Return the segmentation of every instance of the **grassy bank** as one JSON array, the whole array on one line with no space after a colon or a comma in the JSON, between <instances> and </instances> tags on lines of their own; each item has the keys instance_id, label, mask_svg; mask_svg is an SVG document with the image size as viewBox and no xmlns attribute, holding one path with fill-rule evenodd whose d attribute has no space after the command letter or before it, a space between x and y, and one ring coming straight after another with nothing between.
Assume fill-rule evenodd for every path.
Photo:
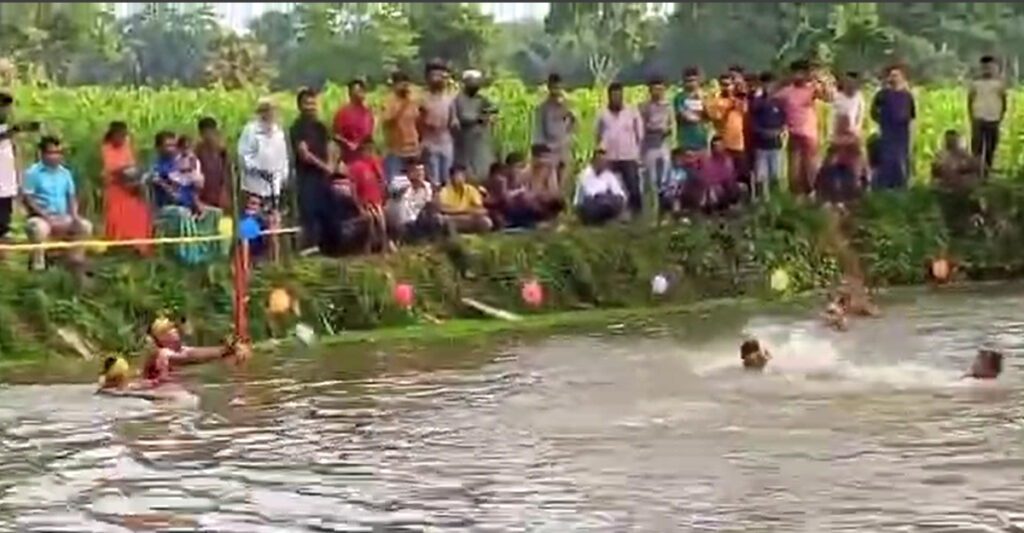
<instances>
[{"instance_id":1,"label":"grassy bank","mask_svg":"<svg viewBox=\"0 0 1024 533\"><path fill-rule=\"evenodd\" d=\"M407 249L396 255L342 260L298 259L279 267L261 266L254 275L251 300L251 330L257 339L284 337L297 319L313 326L319 334L352 340L390 340L456 336L511 327L500 322L462 321L480 316L460 302L466 296L531 317L521 327L543 327L599 315L607 310L659 307L666 309L717 298L780 298L767 287L770 272L785 268L791 280L788 295L833 285L839 273L836 256L825 238L826 215L782 197L727 220L708 219L658 228L638 224L596 229L574 228L558 231L462 238L468 273L457 267L452 250L433 246ZM22 261L10 261L0 269L0 360L35 359L72 352L58 337L58 329L73 329L102 352L137 350L144 327L156 313L165 312L186 318L196 342L215 342L229 331L231 320L231 282L227 263L188 269L169 263L98 256L91 286L79 292L66 274L56 269L41 275L25 272ZM929 261L945 253L958 264L961 279L1003 279L1024 273L1024 185L1003 181L983 188L970 197L945 198L923 189L871 196L851 213L852 242L863 261L869 283L877 286L924 283ZM276 321L263 309L270 290L285 287L300 303L301 318ZM534 279L544 287L546 301L537 309L524 304L519 293L523 281ZM416 297L411 311L396 306L391 295L396 282L412 284ZM670 281L667 293L652 295L651 278L660 273Z\"/></svg>"}]
</instances>

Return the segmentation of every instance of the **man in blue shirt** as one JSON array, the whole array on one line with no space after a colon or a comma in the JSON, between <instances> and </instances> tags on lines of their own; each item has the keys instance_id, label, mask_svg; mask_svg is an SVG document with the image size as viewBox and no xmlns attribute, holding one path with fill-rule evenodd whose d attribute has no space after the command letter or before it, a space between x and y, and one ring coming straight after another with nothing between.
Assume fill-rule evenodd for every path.
<instances>
[{"instance_id":1,"label":"man in blue shirt","mask_svg":"<svg viewBox=\"0 0 1024 533\"><path fill-rule=\"evenodd\" d=\"M753 146L755 155L754 166L754 186L751 192L754 197L760 196L767 197L772 189L779 183L782 169L782 135L786 125L786 117L783 103L774 95L777 89L774 76L769 72L760 74L761 91L753 97L750 108Z\"/></svg>"},{"instance_id":2,"label":"man in blue shirt","mask_svg":"<svg viewBox=\"0 0 1024 533\"><path fill-rule=\"evenodd\" d=\"M27 222L27 234L32 243L42 243L53 237L58 239L81 240L92 234L92 225L89 221L79 216L75 185L71 172L63 164L63 148L59 139L51 136L45 136L39 141L40 160L25 171L23 190L24 203L29 214ZM45 270L45 250L33 251L32 270ZM73 265L80 266L84 263L84 248L73 248L69 254L69 258Z\"/></svg>"}]
</instances>

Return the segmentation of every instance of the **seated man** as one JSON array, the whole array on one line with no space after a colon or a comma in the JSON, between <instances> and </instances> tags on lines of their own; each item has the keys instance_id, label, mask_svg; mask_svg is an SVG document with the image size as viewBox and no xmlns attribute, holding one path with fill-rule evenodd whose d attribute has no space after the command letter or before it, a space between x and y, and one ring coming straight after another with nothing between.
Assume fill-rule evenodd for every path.
<instances>
[{"instance_id":1,"label":"seated man","mask_svg":"<svg viewBox=\"0 0 1024 533\"><path fill-rule=\"evenodd\" d=\"M618 177L609 167L604 150L599 148L595 150L591 162L583 171L579 177L574 199L574 204L581 222L586 225L601 225L618 218L622 215L626 202L626 194Z\"/></svg>"},{"instance_id":2,"label":"seated man","mask_svg":"<svg viewBox=\"0 0 1024 533\"><path fill-rule=\"evenodd\" d=\"M348 178L354 189L355 195L363 212L367 215L370 225L370 237L367 243L367 254L375 248L384 254L395 250L395 246L389 237L384 207L385 200L383 191L384 181L384 175L383 168L378 158L374 155L372 140L366 140L357 150L355 158L347 164Z\"/></svg>"},{"instance_id":3,"label":"seated man","mask_svg":"<svg viewBox=\"0 0 1024 533\"><path fill-rule=\"evenodd\" d=\"M932 164L932 177L936 186L947 191L962 191L973 187L981 182L981 166L978 160L964 148L960 134L954 130L947 130L944 136L943 148L936 156Z\"/></svg>"},{"instance_id":4,"label":"seated man","mask_svg":"<svg viewBox=\"0 0 1024 533\"><path fill-rule=\"evenodd\" d=\"M325 202L325 209L331 216L322 230L319 246L321 253L326 256L335 257L363 252L366 248L369 238L369 218L361 209L352 184L342 172L342 167L333 177L329 196Z\"/></svg>"},{"instance_id":5,"label":"seated man","mask_svg":"<svg viewBox=\"0 0 1024 533\"><path fill-rule=\"evenodd\" d=\"M71 172L63 164L63 149L59 139L47 135L39 141L40 160L25 171L23 190L24 203L29 215L26 226L28 236L32 243L42 243L54 238L58 239L83 240L92 234L92 224L79 215L75 183ZM76 270L80 271L85 259L84 248L77 247L70 250L69 259ZM33 251L31 269L42 270L46 267L44 250Z\"/></svg>"},{"instance_id":6,"label":"seated man","mask_svg":"<svg viewBox=\"0 0 1024 533\"><path fill-rule=\"evenodd\" d=\"M404 242L417 242L430 239L442 233L444 229L444 221L433 199L433 189L431 184L426 178L426 166L422 160L415 158L405 160L404 178L400 185L397 177L391 183L396 198L389 203L389 230L395 237Z\"/></svg>"},{"instance_id":7,"label":"seated man","mask_svg":"<svg viewBox=\"0 0 1024 533\"><path fill-rule=\"evenodd\" d=\"M451 169L449 182L441 190L438 195L438 201L441 212L458 233L481 233L490 231L492 227L492 222L484 205L482 192L475 186L467 183L467 171L465 166L456 163Z\"/></svg>"},{"instance_id":8,"label":"seated man","mask_svg":"<svg viewBox=\"0 0 1024 533\"><path fill-rule=\"evenodd\" d=\"M510 203L509 186L511 179L509 168L504 163L496 162L490 166L487 178L483 185L485 193L484 204L493 223L495 229L501 230L508 226L507 215Z\"/></svg>"},{"instance_id":9,"label":"seated man","mask_svg":"<svg viewBox=\"0 0 1024 533\"><path fill-rule=\"evenodd\" d=\"M697 172L696 188L694 186L696 204L705 211L710 212L725 210L740 200L741 192L733 157L725 147L723 139L717 135L711 138L710 150L701 158Z\"/></svg>"}]
</instances>

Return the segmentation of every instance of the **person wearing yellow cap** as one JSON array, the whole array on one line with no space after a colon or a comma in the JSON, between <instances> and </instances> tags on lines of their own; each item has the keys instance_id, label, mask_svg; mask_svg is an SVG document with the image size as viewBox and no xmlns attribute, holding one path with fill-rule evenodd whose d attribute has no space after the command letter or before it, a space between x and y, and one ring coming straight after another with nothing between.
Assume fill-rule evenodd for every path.
<instances>
[{"instance_id":1,"label":"person wearing yellow cap","mask_svg":"<svg viewBox=\"0 0 1024 533\"><path fill-rule=\"evenodd\" d=\"M221 347L191 347L184 345L177 324L165 317L159 317L150 325L149 333L153 346L144 363L142 376L153 388L173 381L172 372L179 367L198 364L202 364L219 360L230 360L241 362L249 358L250 346L235 339Z\"/></svg>"}]
</instances>

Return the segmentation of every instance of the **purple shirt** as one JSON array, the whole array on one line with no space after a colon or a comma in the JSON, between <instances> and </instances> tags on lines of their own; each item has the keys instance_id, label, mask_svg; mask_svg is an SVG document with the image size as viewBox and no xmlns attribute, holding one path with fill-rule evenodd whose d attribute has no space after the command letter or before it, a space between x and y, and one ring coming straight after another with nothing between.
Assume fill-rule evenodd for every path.
<instances>
[{"instance_id":1,"label":"purple shirt","mask_svg":"<svg viewBox=\"0 0 1024 533\"><path fill-rule=\"evenodd\" d=\"M699 173L699 177L703 185L707 187L713 186L719 187L736 181L736 174L732 159L726 155L720 156L710 154L702 158Z\"/></svg>"},{"instance_id":2,"label":"purple shirt","mask_svg":"<svg viewBox=\"0 0 1024 533\"><path fill-rule=\"evenodd\" d=\"M640 114L634 107L624 106L617 114L606 108L599 115L597 123L597 136L600 148L604 150L609 161L639 161L641 141L643 137L643 124Z\"/></svg>"}]
</instances>

